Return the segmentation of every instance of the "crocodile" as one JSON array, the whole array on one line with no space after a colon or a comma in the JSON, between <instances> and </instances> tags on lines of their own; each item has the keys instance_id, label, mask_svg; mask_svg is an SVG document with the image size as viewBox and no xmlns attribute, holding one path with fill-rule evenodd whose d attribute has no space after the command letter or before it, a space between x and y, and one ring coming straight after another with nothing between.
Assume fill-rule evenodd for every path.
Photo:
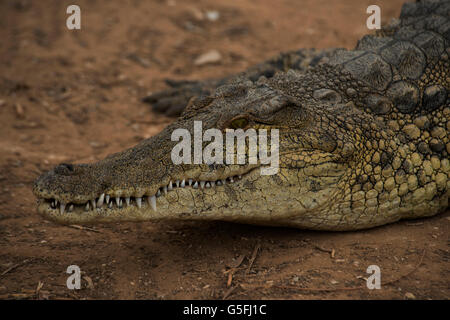
<instances>
[{"instance_id":1,"label":"crocodile","mask_svg":"<svg viewBox=\"0 0 450 320\"><path fill-rule=\"evenodd\" d=\"M284 226L304 229L338 231L357 230L388 224L399 220L433 216L447 210L450 193L449 135L450 127L450 71L449 67L450 43L450 1L404 3L400 16L376 32L362 37L353 50L339 49L316 50L306 49L283 53L240 74L222 79L193 82L171 82L173 87L145 98L158 111L181 115L158 134L124 151L110 155L98 162L86 164L61 164L37 178L32 189L38 200L37 210L44 218L63 224L85 224L124 221L139 221L173 219L188 220L218 220L270 226ZM174 164L170 155L177 142L170 138L175 129L182 128L193 134L194 121L201 121L204 130L215 128L224 132L229 129L279 130L279 170L275 175L261 175L262 162L238 164Z\"/></svg>"}]
</instances>

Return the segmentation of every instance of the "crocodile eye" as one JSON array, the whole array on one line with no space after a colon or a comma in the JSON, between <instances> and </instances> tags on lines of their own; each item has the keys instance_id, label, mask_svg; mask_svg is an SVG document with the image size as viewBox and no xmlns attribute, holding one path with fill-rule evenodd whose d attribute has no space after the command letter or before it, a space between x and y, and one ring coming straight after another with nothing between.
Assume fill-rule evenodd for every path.
<instances>
[{"instance_id":1,"label":"crocodile eye","mask_svg":"<svg viewBox=\"0 0 450 320\"><path fill-rule=\"evenodd\" d=\"M247 118L241 117L243 118L239 118L235 119L231 122L231 126L233 129L237 129L241 128L241 129L245 128L248 124L249 122Z\"/></svg>"}]
</instances>

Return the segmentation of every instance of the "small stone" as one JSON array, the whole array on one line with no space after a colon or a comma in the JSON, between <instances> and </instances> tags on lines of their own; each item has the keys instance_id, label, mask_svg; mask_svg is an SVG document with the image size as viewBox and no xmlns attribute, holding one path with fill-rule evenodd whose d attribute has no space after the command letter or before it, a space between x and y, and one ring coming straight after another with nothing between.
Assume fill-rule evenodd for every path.
<instances>
[{"instance_id":1,"label":"small stone","mask_svg":"<svg viewBox=\"0 0 450 320\"><path fill-rule=\"evenodd\" d=\"M219 12L215 10L210 10L212 11L207 11L206 13L206 17L208 20L213 22L218 20L220 16L220 13Z\"/></svg>"},{"instance_id":2,"label":"small stone","mask_svg":"<svg viewBox=\"0 0 450 320\"><path fill-rule=\"evenodd\" d=\"M414 300L416 299L415 295L410 292L406 292L405 294L405 298L409 300Z\"/></svg>"},{"instance_id":3,"label":"small stone","mask_svg":"<svg viewBox=\"0 0 450 320\"><path fill-rule=\"evenodd\" d=\"M16 103L15 105L15 109L17 117L20 119L24 119L25 117L25 112L24 108L20 103Z\"/></svg>"},{"instance_id":4,"label":"small stone","mask_svg":"<svg viewBox=\"0 0 450 320\"><path fill-rule=\"evenodd\" d=\"M222 60L222 56L217 50L213 49L197 57L194 62L195 65L199 66L207 64L217 63L221 61Z\"/></svg>"},{"instance_id":5,"label":"small stone","mask_svg":"<svg viewBox=\"0 0 450 320\"><path fill-rule=\"evenodd\" d=\"M204 20L204 15L201 10L197 9L199 8L191 7L189 10L195 20L200 21Z\"/></svg>"},{"instance_id":6,"label":"small stone","mask_svg":"<svg viewBox=\"0 0 450 320\"><path fill-rule=\"evenodd\" d=\"M91 141L90 140L89 145L94 148L98 148L102 147L102 143L100 142L95 141Z\"/></svg>"}]
</instances>

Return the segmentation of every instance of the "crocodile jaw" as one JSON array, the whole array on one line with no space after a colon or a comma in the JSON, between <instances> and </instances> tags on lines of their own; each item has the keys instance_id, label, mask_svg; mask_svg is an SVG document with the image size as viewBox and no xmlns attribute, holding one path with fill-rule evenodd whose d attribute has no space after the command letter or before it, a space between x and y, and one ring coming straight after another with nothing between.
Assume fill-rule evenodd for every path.
<instances>
[{"instance_id":1,"label":"crocodile jaw","mask_svg":"<svg viewBox=\"0 0 450 320\"><path fill-rule=\"evenodd\" d=\"M88 224L123 221L140 221L169 219L188 220L217 220L265 225L302 227L308 226L313 222L301 219L302 215L320 211L330 200L335 190L334 185L338 182L345 171L340 171L329 177L330 185L320 190L312 190L307 180L308 176L293 175L291 170L282 168L278 176L262 176L258 166L242 175L237 175L230 178L218 180L213 183L204 181L182 181L173 182L171 187L163 187L159 189L158 196L144 196L139 199L134 197L120 197L118 201L113 197L109 196L106 204L106 196L101 195L93 201L88 201L89 209L83 204L77 205L67 204L61 210L61 202L55 203L54 199L39 198L37 210L44 218L62 224ZM300 184L298 179L304 179ZM279 177L292 177L286 179Z\"/></svg>"}]
</instances>

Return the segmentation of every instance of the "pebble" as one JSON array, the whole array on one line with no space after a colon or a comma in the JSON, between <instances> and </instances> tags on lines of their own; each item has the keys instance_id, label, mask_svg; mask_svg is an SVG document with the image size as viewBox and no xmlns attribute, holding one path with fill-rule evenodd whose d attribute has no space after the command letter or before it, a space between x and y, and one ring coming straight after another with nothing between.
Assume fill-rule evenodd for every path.
<instances>
[{"instance_id":1,"label":"pebble","mask_svg":"<svg viewBox=\"0 0 450 320\"><path fill-rule=\"evenodd\" d=\"M204 20L204 16L201 10L198 9L194 7L193 7L189 9L191 10L190 11L195 19L198 21L200 21Z\"/></svg>"},{"instance_id":2,"label":"pebble","mask_svg":"<svg viewBox=\"0 0 450 320\"><path fill-rule=\"evenodd\" d=\"M206 14L206 18L210 21L217 21L219 19L220 15L221 14L217 11L213 10L209 11L207 11Z\"/></svg>"},{"instance_id":3,"label":"pebble","mask_svg":"<svg viewBox=\"0 0 450 320\"><path fill-rule=\"evenodd\" d=\"M199 66L212 63L216 63L222 60L222 55L217 50L213 49L197 57L194 62L195 65Z\"/></svg>"},{"instance_id":4,"label":"pebble","mask_svg":"<svg viewBox=\"0 0 450 320\"><path fill-rule=\"evenodd\" d=\"M410 292L406 292L408 293L405 293L405 298L409 300L415 300L416 298L416 296Z\"/></svg>"},{"instance_id":5,"label":"pebble","mask_svg":"<svg viewBox=\"0 0 450 320\"><path fill-rule=\"evenodd\" d=\"M20 103L16 103L15 105L15 109L17 117L21 119L25 118L24 117L24 113L25 114L24 108Z\"/></svg>"}]
</instances>

